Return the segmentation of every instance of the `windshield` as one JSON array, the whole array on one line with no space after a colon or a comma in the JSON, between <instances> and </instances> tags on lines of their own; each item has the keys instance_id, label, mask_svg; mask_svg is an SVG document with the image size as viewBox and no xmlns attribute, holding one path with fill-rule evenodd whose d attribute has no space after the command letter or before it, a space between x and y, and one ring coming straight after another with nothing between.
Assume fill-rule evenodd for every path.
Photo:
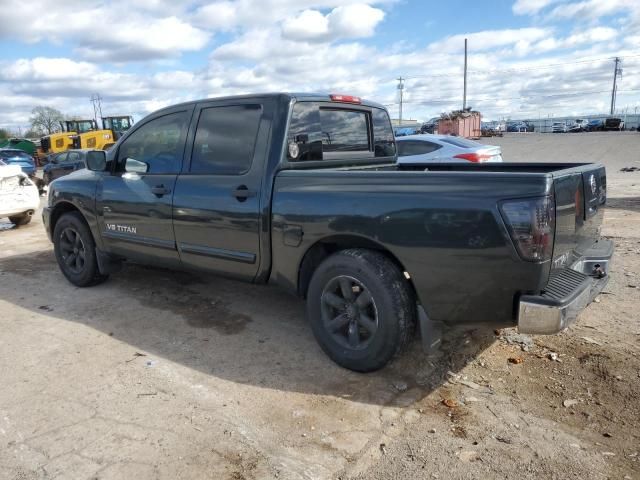
<instances>
[{"instance_id":1,"label":"windshield","mask_svg":"<svg viewBox=\"0 0 640 480\"><path fill-rule=\"evenodd\" d=\"M482 146L482 144L463 138L459 137L453 137L451 138L440 138L439 140L446 143L459 147L464 148L477 148Z\"/></svg>"}]
</instances>

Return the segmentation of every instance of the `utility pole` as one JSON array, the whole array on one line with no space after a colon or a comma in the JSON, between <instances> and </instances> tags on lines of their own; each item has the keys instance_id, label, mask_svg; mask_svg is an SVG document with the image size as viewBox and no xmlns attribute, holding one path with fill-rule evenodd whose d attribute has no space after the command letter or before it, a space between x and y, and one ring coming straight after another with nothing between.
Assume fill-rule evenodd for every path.
<instances>
[{"instance_id":1,"label":"utility pole","mask_svg":"<svg viewBox=\"0 0 640 480\"><path fill-rule=\"evenodd\" d=\"M403 99L404 79L400 76L398 79L399 82L397 87L399 91L399 125L397 126L401 126L402 122L403 110Z\"/></svg>"},{"instance_id":2,"label":"utility pole","mask_svg":"<svg viewBox=\"0 0 640 480\"><path fill-rule=\"evenodd\" d=\"M91 95L90 101L93 105L94 113L94 119L97 126L97 122L98 114L101 119L102 119L102 113L101 104L102 98L99 93L95 93Z\"/></svg>"},{"instance_id":3,"label":"utility pole","mask_svg":"<svg viewBox=\"0 0 640 480\"><path fill-rule=\"evenodd\" d=\"M463 101L463 112L466 108L467 86L467 38L465 38L464 41L464 80Z\"/></svg>"},{"instance_id":4,"label":"utility pole","mask_svg":"<svg viewBox=\"0 0 640 480\"><path fill-rule=\"evenodd\" d=\"M622 74L622 67L618 65L620 65L621 61L619 57L615 57L614 62L614 68L613 85L612 89L611 100L610 115L614 115L616 97L617 89L617 77Z\"/></svg>"}]
</instances>

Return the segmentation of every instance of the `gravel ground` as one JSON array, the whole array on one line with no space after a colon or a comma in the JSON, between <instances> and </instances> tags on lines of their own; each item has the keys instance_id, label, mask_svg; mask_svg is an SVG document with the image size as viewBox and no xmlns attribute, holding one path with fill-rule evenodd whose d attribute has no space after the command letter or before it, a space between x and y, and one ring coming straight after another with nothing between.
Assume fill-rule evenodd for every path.
<instances>
[{"instance_id":1,"label":"gravel ground","mask_svg":"<svg viewBox=\"0 0 640 480\"><path fill-rule=\"evenodd\" d=\"M19 230L0 220L0 478L17 479L87 478L256 479L580 478L640 478L640 208L640 171L620 172L621 167L640 167L640 133L594 133L554 135L516 134L485 140L502 146L505 160L600 161L608 167L609 202L603 234L617 242L610 284L570 330L557 336L517 337L512 330L448 333L442 351L426 358L416 341L407 355L378 373L360 375L338 368L323 355L304 320L303 302L274 288L251 286L219 278L130 266L102 286L79 290L65 281L58 270L39 218Z\"/></svg>"}]
</instances>

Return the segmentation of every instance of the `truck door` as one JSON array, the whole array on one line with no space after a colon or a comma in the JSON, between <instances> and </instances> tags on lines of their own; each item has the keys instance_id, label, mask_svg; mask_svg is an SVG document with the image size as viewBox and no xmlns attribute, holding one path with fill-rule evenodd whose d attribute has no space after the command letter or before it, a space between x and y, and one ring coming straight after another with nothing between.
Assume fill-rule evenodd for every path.
<instances>
[{"instance_id":1,"label":"truck door","mask_svg":"<svg viewBox=\"0 0 640 480\"><path fill-rule=\"evenodd\" d=\"M265 119L265 102L238 99L199 104L196 108L187 148L190 161L178 178L176 184L173 209L175 236L181 260L184 265L222 273L247 280L253 279L258 271L260 247L260 195L269 135L270 122Z\"/></svg>"},{"instance_id":2,"label":"truck door","mask_svg":"<svg viewBox=\"0 0 640 480\"><path fill-rule=\"evenodd\" d=\"M159 263L163 265L179 265L179 258L176 248L172 222L172 201L177 175L181 168L187 131L193 107L165 112L140 124L119 146L114 158L112 174L104 176L98 188L96 205L105 251L149 263Z\"/></svg>"}]
</instances>

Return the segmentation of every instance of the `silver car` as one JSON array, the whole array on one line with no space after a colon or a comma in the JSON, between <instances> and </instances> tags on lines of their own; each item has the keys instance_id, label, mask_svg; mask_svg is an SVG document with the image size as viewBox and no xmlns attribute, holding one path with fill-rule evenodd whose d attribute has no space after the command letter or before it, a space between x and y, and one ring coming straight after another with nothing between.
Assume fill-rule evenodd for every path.
<instances>
[{"instance_id":1,"label":"silver car","mask_svg":"<svg viewBox=\"0 0 640 480\"><path fill-rule=\"evenodd\" d=\"M502 162L501 147L497 146L486 145L461 137L445 135L422 134L400 137L396 138L398 157L398 163L402 164L421 163L429 162L434 163L465 162L481 163L490 162Z\"/></svg>"}]
</instances>

